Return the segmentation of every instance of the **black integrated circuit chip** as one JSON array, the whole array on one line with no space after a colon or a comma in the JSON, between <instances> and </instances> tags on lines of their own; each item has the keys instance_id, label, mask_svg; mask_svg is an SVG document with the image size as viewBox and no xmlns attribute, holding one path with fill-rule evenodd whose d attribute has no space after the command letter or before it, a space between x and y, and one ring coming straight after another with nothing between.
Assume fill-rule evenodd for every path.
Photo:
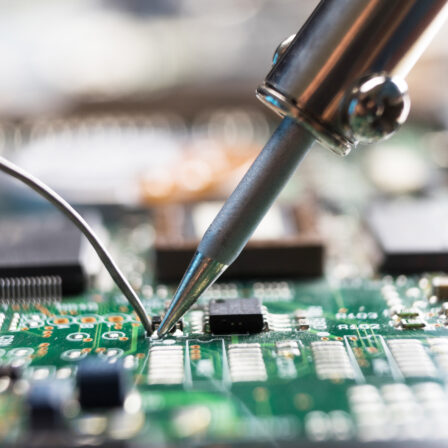
<instances>
[{"instance_id":1,"label":"black integrated circuit chip","mask_svg":"<svg viewBox=\"0 0 448 448\"><path fill-rule=\"evenodd\" d=\"M323 274L324 256L324 245L322 236L318 233L312 205L302 207L280 207L281 223L278 237L251 239L237 259L223 274L222 279L249 279L310 278L318 277ZM162 282L176 282L184 274L185 270L194 254L202 234L195 226L193 217L195 213L195 206L180 205L168 205L154 209L156 234L155 251L155 269L157 279Z\"/></svg>"},{"instance_id":2,"label":"black integrated circuit chip","mask_svg":"<svg viewBox=\"0 0 448 448\"><path fill-rule=\"evenodd\" d=\"M367 222L374 236L381 253L379 264L379 271L394 274L407 274L446 270L448 265L448 245L447 232L448 206L447 202L428 199L407 199L401 200L380 201L373 204L368 211Z\"/></svg>"},{"instance_id":3,"label":"black integrated circuit chip","mask_svg":"<svg viewBox=\"0 0 448 448\"><path fill-rule=\"evenodd\" d=\"M61 279L62 291L63 295L69 295L81 293L85 290L89 279L96 271L99 265L87 241L76 227L66 218L58 212L48 212L4 218L0 221L0 279L22 279L43 278L55 276ZM102 222L98 214L89 215L86 219L96 228Z\"/></svg>"},{"instance_id":4,"label":"black integrated circuit chip","mask_svg":"<svg viewBox=\"0 0 448 448\"><path fill-rule=\"evenodd\" d=\"M264 326L263 314L260 302L257 298L245 298L243 299L220 299L212 300L209 305L209 321L211 333L219 335L230 334L237 334L258 333L262 331Z\"/></svg>"}]
</instances>

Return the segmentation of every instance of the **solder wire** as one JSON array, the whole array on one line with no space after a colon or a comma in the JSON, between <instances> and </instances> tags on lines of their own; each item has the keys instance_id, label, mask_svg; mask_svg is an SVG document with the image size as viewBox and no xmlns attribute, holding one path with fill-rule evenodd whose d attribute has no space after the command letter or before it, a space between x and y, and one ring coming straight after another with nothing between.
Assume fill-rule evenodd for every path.
<instances>
[{"instance_id":1,"label":"solder wire","mask_svg":"<svg viewBox=\"0 0 448 448\"><path fill-rule=\"evenodd\" d=\"M25 184L47 200L63 213L85 236L92 246L117 286L121 291L133 307L148 335L152 334L152 322L150 317L146 312L141 301L102 243L88 224L76 210L66 201L48 186L38 179L5 158L0 157L0 171L11 176Z\"/></svg>"}]
</instances>

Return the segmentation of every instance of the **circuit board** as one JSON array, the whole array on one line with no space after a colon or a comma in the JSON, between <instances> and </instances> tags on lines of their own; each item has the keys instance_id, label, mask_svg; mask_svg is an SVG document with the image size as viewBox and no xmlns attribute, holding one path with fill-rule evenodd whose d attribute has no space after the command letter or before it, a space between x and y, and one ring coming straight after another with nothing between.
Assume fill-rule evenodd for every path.
<instances>
[{"instance_id":1,"label":"circuit board","mask_svg":"<svg viewBox=\"0 0 448 448\"><path fill-rule=\"evenodd\" d=\"M121 439L133 440L140 446L199 444L281 443L301 440L326 441L417 439L442 439L447 436L445 421L448 411L444 380L448 371L448 340L439 305L432 305L428 299L428 278L415 279L402 277L331 284L323 280L307 282L257 282L220 284L211 289L185 318L183 328L163 340L147 338L141 325L121 295L96 293L58 302L2 304L0 350L2 363L23 368L23 381L63 380L74 383L77 365L82 359L94 355L113 363L120 358L132 377L132 392L124 410L103 413L72 411L66 419L68 425L79 440L94 438L98 440ZM212 335L208 326L207 303L212 298L234 299L259 297L263 308L264 330L258 334L219 336ZM15 442L26 432L27 418L23 409L25 392L17 381L15 389L1 395L0 410L2 416L1 433L4 441ZM164 285L145 288L145 308L153 315L161 313L172 290ZM393 318L390 309L399 299L409 314L418 313L419 318Z\"/></svg>"},{"instance_id":2,"label":"circuit board","mask_svg":"<svg viewBox=\"0 0 448 448\"><path fill-rule=\"evenodd\" d=\"M406 219L397 220L396 203L375 209L373 224L379 236L386 267L398 267L397 272L386 274L370 260L371 235L363 225L364 207L373 194L361 170L363 160L343 161L316 150L307 158L298 178L289 185L284 195L296 205L297 193L305 184L314 191L313 207L305 206L305 220L288 218L285 225L274 225L276 233L265 248L260 241L237 274L245 276L238 279L226 278L209 289L164 340L146 334L134 311L103 270L84 270L86 255L81 238L53 216L44 219L5 218L0 221L0 360L0 438L2 446L72 447L77 446L161 447L264 446L380 447L446 446L448 407L448 276L437 266L445 266L448 253L443 219L424 198L400 208ZM169 305L176 284L158 282L159 269L166 269L165 278L177 279L179 266L172 265L180 254L191 254L198 241L182 239L178 209L165 208L162 230L164 245L158 247L157 214L152 208L100 209L112 254L141 299L156 328ZM264 278L261 273L273 272L279 259L284 265L300 262L289 278ZM409 188L410 173L397 185L384 184L381 171L374 174L383 188ZM402 133L398 142L418 154L413 134ZM416 223L425 217L422 236L414 233ZM196 215L192 210L185 220L189 228ZM157 249L166 257L164 263L157 262ZM282 241L292 227L294 240ZM270 223L282 223L279 213ZM385 152L393 156L393 147Z\"/></svg>"}]
</instances>

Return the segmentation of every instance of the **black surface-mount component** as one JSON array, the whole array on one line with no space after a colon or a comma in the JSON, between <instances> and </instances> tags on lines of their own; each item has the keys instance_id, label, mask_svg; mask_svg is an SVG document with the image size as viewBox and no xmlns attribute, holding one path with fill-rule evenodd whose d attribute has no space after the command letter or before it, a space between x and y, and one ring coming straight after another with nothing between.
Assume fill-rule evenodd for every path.
<instances>
[{"instance_id":1,"label":"black surface-mount component","mask_svg":"<svg viewBox=\"0 0 448 448\"><path fill-rule=\"evenodd\" d=\"M157 315L156 316L152 316L152 319L153 331L157 331L160 325L162 320L161 316ZM173 327L170 331L170 333L173 333L178 330L183 331L184 327L183 319L180 319Z\"/></svg>"},{"instance_id":2,"label":"black surface-mount component","mask_svg":"<svg viewBox=\"0 0 448 448\"><path fill-rule=\"evenodd\" d=\"M448 276L444 275L439 275L441 276L437 276L432 279L432 295L436 297L438 301L443 302L444 302L448 301Z\"/></svg>"},{"instance_id":3,"label":"black surface-mount component","mask_svg":"<svg viewBox=\"0 0 448 448\"><path fill-rule=\"evenodd\" d=\"M160 325L162 320L161 316L159 315L154 315L156 316L152 316L152 320L153 330L156 331Z\"/></svg>"},{"instance_id":4,"label":"black surface-mount component","mask_svg":"<svg viewBox=\"0 0 448 448\"><path fill-rule=\"evenodd\" d=\"M85 410L94 409L106 409L122 407L131 385L128 373L123 367L122 362L118 361L111 363L96 357L91 357L85 359L80 362L76 378L78 390L78 397L81 408Z\"/></svg>"},{"instance_id":5,"label":"black surface-mount component","mask_svg":"<svg viewBox=\"0 0 448 448\"><path fill-rule=\"evenodd\" d=\"M258 333L262 331L264 326L264 322L262 310L260 302L257 298L243 298L241 299L218 299L210 301L209 310L209 322L211 334L237 334Z\"/></svg>"},{"instance_id":6,"label":"black surface-mount component","mask_svg":"<svg viewBox=\"0 0 448 448\"><path fill-rule=\"evenodd\" d=\"M268 222L274 222L268 226L268 231L262 231L250 239L247 245L235 261L223 274L222 278L238 280L245 279L313 278L323 275L324 257L324 240L318 229L314 204L292 208L275 207L268 214ZM166 282L176 282L184 273L197 248L200 239L204 231L196 226L198 222L212 220L217 211L212 207L213 213L207 212L204 218L200 203L192 206L172 205L157 207L154 212L156 237L155 246L155 269L157 281Z\"/></svg>"},{"instance_id":7,"label":"black surface-mount component","mask_svg":"<svg viewBox=\"0 0 448 448\"><path fill-rule=\"evenodd\" d=\"M38 291L55 286L55 279L59 279L63 295L70 295L82 293L87 287L89 278L98 272L100 264L86 240L72 223L62 215L56 212L30 214L4 218L0 222L0 279L4 279L1 290L3 299L27 299L28 297L18 297L24 294L28 295L33 290ZM90 213L86 218L93 227L97 228L101 227L101 217L97 214Z\"/></svg>"},{"instance_id":8,"label":"black surface-mount component","mask_svg":"<svg viewBox=\"0 0 448 448\"><path fill-rule=\"evenodd\" d=\"M43 380L32 383L27 397L28 415L30 429L34 432L49 431L62 431L66 429L64 414L64 410L69 400L71 392L71 388L69 383L64 381L56 381Z\"/></svg>"},{"instance_id":9,"label":"black surface-mount component","mask_svg":"<svg viewBox=\"0 0 448 448\"><path fill-rule=\"evenodd\" d=\"M367 222L374 236L381 253L378 267L380 271L393 274L407 274L446 270L448 263L448 241L446 237L446 226L448 215L448 204L442 201L427 199L408 199L404 200L377 201L368 209Z\"/></svg>"},{"instance_id":10,"label":"black surface-mount component","mask_svg":"<svg viewBox=\"0 0 448 448\"><path fill-rule=\"evenodd\" d=\"M22 374L22 371L20 367L13 366L9 365L1 365L0 368L0 378L8 378L12 381L15 381L21 378Z\"/></svg>"}]
</instances>

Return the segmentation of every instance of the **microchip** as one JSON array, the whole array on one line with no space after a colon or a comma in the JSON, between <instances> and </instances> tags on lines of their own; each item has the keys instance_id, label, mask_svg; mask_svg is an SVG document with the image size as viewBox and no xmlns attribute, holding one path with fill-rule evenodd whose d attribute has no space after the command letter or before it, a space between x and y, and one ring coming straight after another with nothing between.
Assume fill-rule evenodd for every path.
<instances>
[{"instance_id":1,"label":"microchip","mask_svg":"<svg viewBox=\"0 0 448 448\"><path fill-rule=\"evenodd\" d=\"M89 277L93 275L99 267L99 263L91 250L87 241L70 221L62 215L56 212L28 215L23 215L11 218L3 218L0 222L0 279L30 279L30 283L37 278L60 278L62 286L62 295L70 295L82 293L87 287ZM96 224L100 221L98 215L93 214L85 219ZM17 284L14 289L19 292L20 288Z\"/></svg>"},{"instance_id":2,"label":"microchip","mask_svg":"<svg viewBox=\"0 0 448 448\"><path fill-rule=\"evenodd\" d=\"M311 278L321 276L323 272L324 252L323 238L318 233L312 206L302 207L275 207L270 210L240 255L224 273L222 279L246 279ZM178 281L187 267L208 224L220 208L220 203L206 203L193 206L175 205L158 207L155 211L156 240L155 245L155 264L156 276L159 281L166 282Z\"/></svg>"},{"instance_id":3,"label":"microchip","mask_svg":"<svg viewBox=\"0 0 448 448\"><path fill-rule=\"evenodd\" d=\"M448 220L448 207L439 201L435 201L427 199L410 199L400 201L396 200L376 202L370 207L367 217L368 224L375 238L381 253L378 267L380 271L395 274L402 274L421 273L431 271L444 271L448 265L448 242L446 228Z\"/></svg>"},{"instance_id":4,"label":"microchip","mask_svg":"<svg viewBox=\"0 0 448 448\"><path fill-rule=\"evenodd\" d=\"M260 302L257 298L249 298L245 299L218 299L210 301L209 310L209 321L211 334L237 334L258 333L263 330L264 324L263 315Z\"/></svg>"}]
</instances>

